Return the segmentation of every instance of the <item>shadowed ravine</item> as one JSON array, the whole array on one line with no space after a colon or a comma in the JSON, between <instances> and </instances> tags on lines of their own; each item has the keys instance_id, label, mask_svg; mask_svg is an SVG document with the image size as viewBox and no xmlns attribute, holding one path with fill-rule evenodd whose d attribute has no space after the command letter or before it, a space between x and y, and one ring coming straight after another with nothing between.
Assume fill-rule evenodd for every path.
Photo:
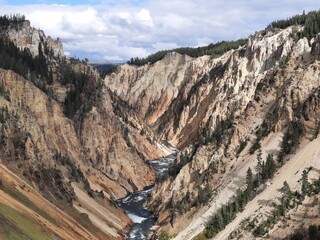
<instances>
[{"instance_id":1,"label":"shadowed ravine","mask_svg":"<svg viewBox=\"0 0 320 240\"><path fill-rule=\"evenodd\" d=\"M147 187L142 191L133 192L126 197L117 201L118 206L124 209L129 217L132 221L134 223L128 235L127 239L134 240L143 240L147 239L147 238L150 233L150 228L155 224L156 220L150 211L146 210L143 206L146 201L150 195L153 189L153 185ZM158 175L163 174L168 171L169 168L174 164L175 160L175 153L167 157L152 161L150 165L154 168Z\"/></svg>"}]
</instances>

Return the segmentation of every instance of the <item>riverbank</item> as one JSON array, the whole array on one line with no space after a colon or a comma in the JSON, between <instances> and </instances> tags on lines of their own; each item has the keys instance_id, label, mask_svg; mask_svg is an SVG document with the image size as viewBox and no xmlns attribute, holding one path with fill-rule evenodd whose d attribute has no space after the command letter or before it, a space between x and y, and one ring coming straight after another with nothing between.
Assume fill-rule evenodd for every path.
<instances>
[{"instance_id":1,"label":"riverbank","mask_svg":"<svg viewBox=\"0 0 320 240\"><path fill-rule=\"evenodd\" d=\"M127 236L127 240L146 240L150 233L150 229L156 224L156 219L151 212L144 208L144 204L150 196L153 189L154 185L152 185L145 188L144 190L131 193L126 197L122 199L116 201L118 206L125 210L126 213L133 223L133 225L130 231ZM151 161L150 160L150 165L157 173L159 175L166 173L175 163L177 150L174 148L171 149L175 149L175 153L171 154L166 157Z\"/></svg>"}]
</instances>

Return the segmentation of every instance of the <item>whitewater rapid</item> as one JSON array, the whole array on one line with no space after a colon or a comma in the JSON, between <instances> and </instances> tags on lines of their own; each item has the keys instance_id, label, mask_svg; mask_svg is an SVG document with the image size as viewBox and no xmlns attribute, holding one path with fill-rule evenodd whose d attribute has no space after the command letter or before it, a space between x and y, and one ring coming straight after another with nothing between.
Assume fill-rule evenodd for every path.
<instances>
[{"instance_id":1,"label":"whitewater rapid","mask_svg":"<svg viewBox=\"0 0 320 240\"><path fill-rule=\"evenodd\" d=\"M143 191L139 191L131 193L126 197L122 199L117 200L117 205L125 210L126 213L133 223L133 225L127 237L128 240L146 240L150 233L150 229L156 222L156 220L150 211L146 210L143 205L151 194L154 185L146 187ZM170 167L174 165L176 158L175 153L164 158L161 158L157 160L151 161L150 162L151 167L154 168L158 175L163 174L168 171Z\"/></svg>"}]
</instances>

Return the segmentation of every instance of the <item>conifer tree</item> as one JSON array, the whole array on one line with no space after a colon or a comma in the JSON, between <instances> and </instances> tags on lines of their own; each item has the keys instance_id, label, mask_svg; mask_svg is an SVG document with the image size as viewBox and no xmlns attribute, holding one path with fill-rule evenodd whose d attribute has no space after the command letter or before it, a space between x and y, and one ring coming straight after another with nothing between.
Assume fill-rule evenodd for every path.
<instances>
[{"instance_id":1,"label":"conifer tree","mask_svg":"<svg viewBox=\"0 0 320 240\"><path fill-rule=\"evenodd\" d=\"M262 160L262 153L261 149L260 149L257 155L257 165L256 169L257 171L257 186L255 187L259 187L262 183L262 169L263 165Z\"/></svg>"},{"instance_id":2,"label":"conifer tree","mask_svg":"<svg viewBox=\"0 0 320 240\"><path fill-rule=\"evenodd\" d=\"M247 171L246 178L246 185L247 183L246 193L248 197L248 199L251 199L252 197L254 187L254 183L253 174L251 168L249 167Z\"/></svg>"},{"instance_id":3,"label":"conifer tree","mask_svg":"<svg viewBox=\"0 0 320 240\"><path fill-rule=\"evenodd\" d=\"M301 188L302 194L303 196L310 195L311 193L311 185L308 180L308 173L305 169L302 174L302 180L301 178L302 184Z\"/></svg>"}]
</instances>

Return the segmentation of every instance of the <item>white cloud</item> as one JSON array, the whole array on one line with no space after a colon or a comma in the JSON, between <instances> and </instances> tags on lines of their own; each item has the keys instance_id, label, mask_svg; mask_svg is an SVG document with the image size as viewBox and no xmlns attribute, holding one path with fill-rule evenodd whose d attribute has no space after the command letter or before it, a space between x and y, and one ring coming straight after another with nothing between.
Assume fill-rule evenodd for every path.
<instances>
[{"instance_id":1,"label":"white cloud","mask_svg":"<svg viewBox=\"0 0 320 240\"><path fill-rule=\"evenodd\" d=\"M141 9L140 11L135 14L135 17L140 24L146 27L150 27L150 28L154 27L153 19L152 18L149 11L145 9Z\"/></svg>"},{"instance_id":2,"label":"white cloud","mask_svg":"<svg viewBox=\"0 0 320 240\"><path fill-rule=\"evenodd\" d=\"M313 0L271 0L267 1L253 0L232 0L228 1L208 0L164 0L160 1L148 0L103 0L100 4L90 5L80 5L76 6L39 4L34 5L12 6L5 2L1 4L0 14L16 13L24 13L34 26L43 29L47 35L54 37L61 37L64 43L64 49L73 56L86 57L93 61L121 61L137 56L142 57L159 50L184 46L199 46L218 41L235 39L245 37L254 32L263 28L273 20L281 19L306 11L319 8L319 4Z\"/></svg>"},{"instance_id":3,"label":"white cloud","mask_svg":"<svg viewBox=\"0 0 320 240\"><path fill-rule=\"evenodd\" d=\"M67 32L70 32L79 34L83 35L92 34L92 35L104 33L107 31L107 27L103 21L98 15L97 11L92 8L88 8L78 12L67 12L63 14L62 19L62 29Z\"/></svg>"}]
</instances>

